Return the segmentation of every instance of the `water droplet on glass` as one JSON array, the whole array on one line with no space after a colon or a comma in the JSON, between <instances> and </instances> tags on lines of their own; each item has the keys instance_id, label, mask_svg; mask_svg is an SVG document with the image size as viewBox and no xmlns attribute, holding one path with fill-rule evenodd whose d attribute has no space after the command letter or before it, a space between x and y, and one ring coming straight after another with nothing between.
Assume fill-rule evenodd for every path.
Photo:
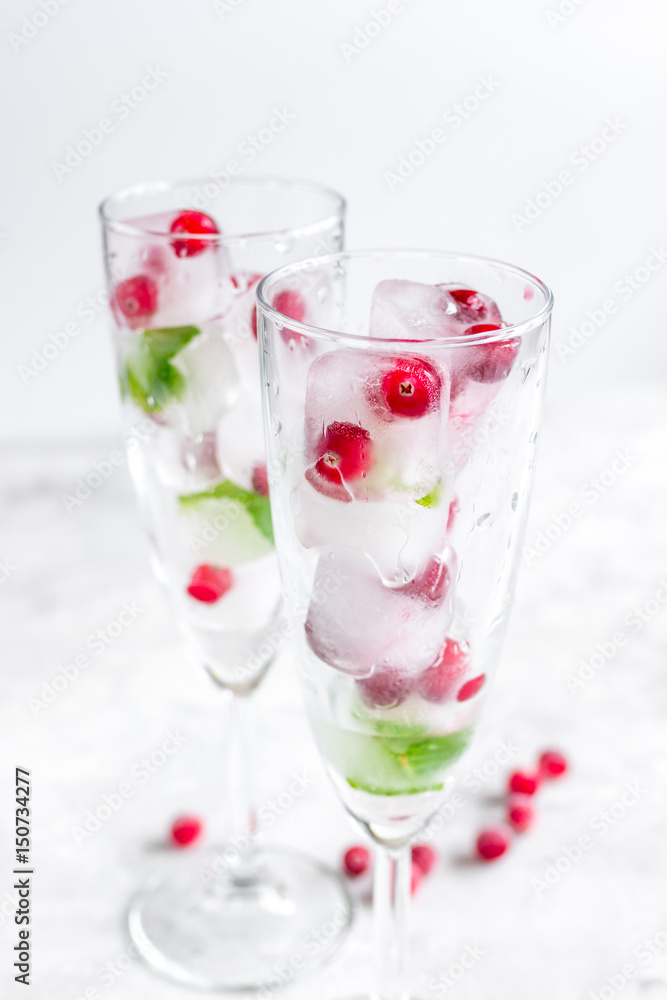
<instances>
[{"instance_id":1,"label":"water droplet on glass","mask_svg":"<svg viewBox=\"0 0 667 1000\"><path fill-rule=\"evenodd\" d=\"M282 424L279 418L275 414L273 417L273 427L274 435L279 435L282 429Z\"/></svg>"},{"instance_id":2,"label":"water droplet on glass","mask_svg":"<svg viewBox=\"0 0 667 1000\"><path fill-rule=\"evenodd\" d=\"M511 500L511 507L512 511L516 511L518 503L518 494L519 493L515 492L512 497Z\"/></svg>"},{"instance_id":3,"label":"water droplet on glass","mask_svg":"<svg viewBox=\"0 0 667 1000\"><path fill-rule=\"evenodd\" d=\"M476 523L478 527L481 527L484 523L490 516L490 512L482 515L478 518Z\"/></svg>"},{"instance_id":4,"label":"water droplet on glass","mask_svg":"<svg viewBox=\"0 0 667 1000\"><path fill-rule=\"evenodd\" d=\"M538 438L538 433L539 432L535 431L530 435L529 442L531 444L535 444Z\"/></svg>"}]
</instances>

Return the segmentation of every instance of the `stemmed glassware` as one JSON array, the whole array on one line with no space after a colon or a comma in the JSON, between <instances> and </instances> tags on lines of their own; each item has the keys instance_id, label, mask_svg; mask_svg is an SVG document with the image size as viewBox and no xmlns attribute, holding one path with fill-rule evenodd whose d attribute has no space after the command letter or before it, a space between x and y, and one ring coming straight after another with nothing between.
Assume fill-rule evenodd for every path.
<instances>
[{"instance_id":1,"label":"stemmed glassware","mask_svg":"<svg viewBox=\"0 0 667 1000\"><path fill-rule=\"evenodd\" d=\"M545 378L552 295L542 282L520 269L486 259L444 253L379 251L339 254L286 266L265 278L258 287L269 481L279 559L297 667L312 728L330 776L346 808L376 845L374 888L377 941L377 997L405 997L404 954L410 879L410 845L449 794L491 688L506 626L526 518ZM291 294L306 302L308 319L297 323L281 307Z\"/></svg>"},{"instance_id":2,"label":"stemmed glassware","mask_svg":"<svg viewBox=\"0 0 667 1000\"><path fill-rule=\"evenodd\" d=\"M224 185L210 179L175 184L155 183L133 187L108 198L100 208L119 377L130 434L129 460L158 575L168 590L188 650L228 696L229 813L226 840L217 852L183 855L150 877L130 905L130 932L140 951L158 970L179 981L204 988L254 989L269 981L277 966L296 952L305 934L336 916L338 929L316 953L305 953L299 970L305 971L328 957L342 939L350 919L349 900L336 874L300 855L257 847L248 758L253 746L249 699L284 642L285 628L268 493L262 422L255 289L260 277L284 263L342 248L345 201L337 194L314 184L266 178L235 178ZM287 292L279 301L284 312L295 320L309 320L308 306L297 293ZM297 357L306 350L296 336L283 345Z\"/></svg>"}]
</instances>

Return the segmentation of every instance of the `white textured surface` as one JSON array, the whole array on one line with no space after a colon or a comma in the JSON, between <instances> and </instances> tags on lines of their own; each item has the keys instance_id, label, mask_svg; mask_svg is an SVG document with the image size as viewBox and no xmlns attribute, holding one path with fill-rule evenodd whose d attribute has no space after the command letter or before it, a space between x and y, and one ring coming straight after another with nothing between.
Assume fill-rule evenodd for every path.
<instances>
[{"instance_id":1,"label":"white textured surface","mask_svg":"<svg viewBox=\"0 0 667 1000\"><path fill-rule=\"evenodd\" d=\"M667 998L667 934L667 850L667 680L665 676L667 617L663 609L635 633L625 618L652 598L667 575L666 483L667 402L654 392L621 393L563 404L547 413L527 545L577 498L583 513L549 550L523 564L517 601L496 696L468 765L482 765L503 739L519 747L515 762L529 764L535 751L548 743L563 747L574 762L570 778L541 791L538 826L501 862L484 868L468 861L478 825L500 818L500 775L478 795L464 789L466 802L436 837L443 861L416 898L412 929L415 991L433 997L575 1000L596 996L627 962L638 972L623 997ZM183 653L161 594L149 574L147 548L124 466L69 515L60 497L114 447L113 441L92 444L4 450L4 509L0 527L0 554L17 567L0 588L4 610L2 626L0 841L2 895L10 884L12 828L10 770L17 764L32 769L34 790L34 983L30 996L38 1000L70 1000L95 984L104 999L170 1000L189 992L156 979L139 961L125 962L124 904L143 873L160 855L159 842L175 812L200 811L212 827L224 805L220 695ZM298 770L317 778L310 793L295 802L267 832L267 839L296 846L334 864L353 834L316 757L288 661L281 662L259 692L259 802L278 796ZM98 832L78 846L71 828L130 776L133 765L160 745L166 731L175 727L190 739ZM363 908L350 942L335 965L287 994L295 998L347 996L369 983L369 919ZM112 621L125 601L136 601L143 611L105 653L90 652L91 665L48 707L35 716L27 701L86 645L89 634ZM621 628L630 636L626 645L584 686L571 694L565 677ZM533 882L585 833L593 846L555 885L538 895ZM0 997L26 995L10 981L14 926L4 917L0 925ZM610 468L617 450L630 452L630 466L595 502L581 494L588 482ZM451 989L432 981L456 962L467 944L483 949L483 957ZM627 782L639 782L639 798L605 834L597 815L620 800ZM130 967L110 986L96 978L101 968L119 959ZM636 951L657 933L662 948L651 963Z\"/></svg>"}]
</instances>

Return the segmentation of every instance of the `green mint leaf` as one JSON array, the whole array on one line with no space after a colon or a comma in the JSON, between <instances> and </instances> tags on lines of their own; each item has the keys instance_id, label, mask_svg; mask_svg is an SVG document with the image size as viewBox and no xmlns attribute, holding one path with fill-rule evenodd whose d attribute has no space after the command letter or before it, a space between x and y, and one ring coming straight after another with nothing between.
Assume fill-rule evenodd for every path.
<instances>
[{"instance_id":1,"label":"green mint leaf","mask_svg":"<svg viewBox=\"0 0 667 1000\"><path fill-rule=\"evenodd\" d=\"M431 492L425 496L415 501L418 504L426 508L437 507L441 501L442 495L442 486L440 480L438 482Z\"/></svg>"},{"instance_id":2,"label":"green mint leaf","mask_svg":"<svg viewBox=\"0 0 667 1000\"><path fill-rule=\"evenodd\" d=\"M178 327L147 329L132 337L125 368L125 384L127 391L134 402L147 413L161 412L171 399L180 397L185 383L183 376L170 362L201 330L195 326L189 325Z\"/></svg>"},{"instance_id":3,"label":"green mint leaf","mask_svg":"<svg viewBox=\"0 0 667 1000\"><path fill-rule=\"evenodd\" d=\"M230 481L226 480L205 490L196 493L181 495L178 500L183 506L194 505L202 501L226 498L241 504L253 520L256 526L265 538L273 544L274 538L269 498L246 490Z\"/></svg>"}]
</instances>

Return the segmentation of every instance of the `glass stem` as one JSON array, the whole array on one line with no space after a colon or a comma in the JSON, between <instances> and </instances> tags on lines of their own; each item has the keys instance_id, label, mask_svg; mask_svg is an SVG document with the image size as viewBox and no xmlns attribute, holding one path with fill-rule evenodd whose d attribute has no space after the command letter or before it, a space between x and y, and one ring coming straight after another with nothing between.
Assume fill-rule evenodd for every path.
<instances>
[{"instance_id":1,"label":"glass stem","mask_svg":"<svg viewBox=\"0 0 667 1000\"><path fill-rule=\"evenodd\" d=\"M375 981L374 1000L407 1000L406 985L407 918L410 895L411 850L409 845L389 849L377 844L375 852L375 866L373 892L376 977Z\"/></svg>"},{"instance_id":2,"label":"glass stem","mask_svg":"<svg viewBox=\"0 0 667 1000\"><path fill-rule=\"evenodd\" d=\"M256 881L256 863L254 839L256 831L256 815L253 796L253 770L251 756L254 741L252 737L253 709L248 695L229 694L227 712L227 750L226 754L228 803L226 856L229 860L232 878L239 883L246 884Z\"/></svg>"}]
</instances>

